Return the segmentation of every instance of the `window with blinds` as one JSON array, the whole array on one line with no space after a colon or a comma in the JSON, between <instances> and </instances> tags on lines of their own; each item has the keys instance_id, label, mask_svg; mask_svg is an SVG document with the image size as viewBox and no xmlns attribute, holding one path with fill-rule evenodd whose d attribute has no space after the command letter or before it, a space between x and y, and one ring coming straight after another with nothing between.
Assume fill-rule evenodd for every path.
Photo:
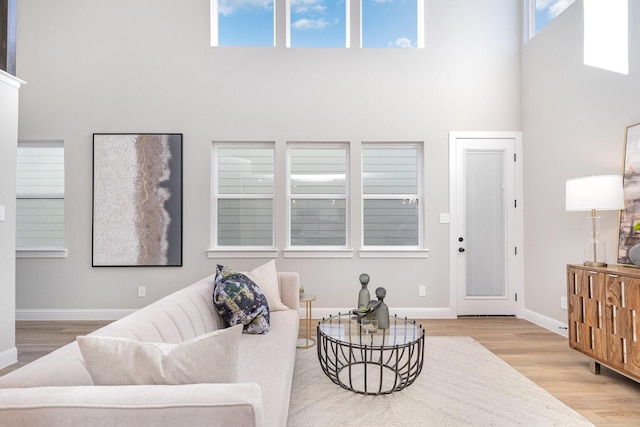
<instances>
[{"instance_id":1,"label":"window with blinds","mask_svg":"<svg viewBox=\"0 0 640 427\"><path fill-rule=\"evenodd\" d=\"M363 229L363 246L416 247L420 245L420 210L421 190L420 178L421 174L420 146L416 144L401 144L392 146L376 144L364 144L362 152Z\"/></svg>"},{"instance_id":2,"label":"window with blinds","mask_svg":"<svg viewBox=\"0 0 640 427\"><path fill-rule=\"evenodd\" d=\"M216 246L274 247L273 209L274 187L274 144L249 145L242 143L232 145L218 144L214 145L214 186L215 238Z\"/></svg>"},{"instance_id":3,"label":"window with blinds","mask_svg":"<svg viewBox=\"0 0 640 427\"><path fill-rule=\"evenodd\" d=\"M64 146L63 141L19 141L17 151L16 203L17 239L16 243L17 249L37 249L60 248L65 247L64 230L64 194L65 190L64 173Z\"/></svg>"},{"instance_id":4,"label":"window with blinds","mask_svg":"<svg viewBox=\"0 0 640 427\"><path fill-rule=\"evenodd\" d=\"M292 142L289 146L289 203L290 247L302 246L345 247L347 243L347 170L348 160L346 144L329 144L317 145Z\"/></svg>"}]
</instances>

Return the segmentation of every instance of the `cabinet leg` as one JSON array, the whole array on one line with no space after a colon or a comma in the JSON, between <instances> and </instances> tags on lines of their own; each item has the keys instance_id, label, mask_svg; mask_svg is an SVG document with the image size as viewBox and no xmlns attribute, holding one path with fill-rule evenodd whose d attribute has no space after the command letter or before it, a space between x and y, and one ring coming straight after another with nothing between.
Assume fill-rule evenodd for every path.
<instances>
[{"instance_id":1,"label":"cabinet leg","mask_svg":"<svg viewBox=\"0 0 640 427\"><path fill-rule=\"evenodd\" d=\"M591 373L596 375L601 373L601 364L593 359L590 359L589 362L589 368Z\"/></svg>"}]
</instances>

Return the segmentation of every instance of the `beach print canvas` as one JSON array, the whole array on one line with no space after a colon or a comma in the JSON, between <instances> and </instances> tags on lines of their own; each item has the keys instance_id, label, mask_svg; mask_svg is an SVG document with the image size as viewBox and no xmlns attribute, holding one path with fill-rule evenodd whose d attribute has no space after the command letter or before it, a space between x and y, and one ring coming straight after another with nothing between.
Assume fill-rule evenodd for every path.
<instances>
[{"instance_id":1,"label":"beach print canvas","mask_svg":"<svg viewBox=\"0 0 640 427\"><path fill-rule=\"evenodd\" d=\"M182 134L93 134L93 247L92 266L182 266Z\"/></svg>"},{"instance_id":2,"label":"beach print canvas","mask_svg":"<svg viewBox=\"0 0 640 427\"><path fill-rule=\"evenodd\" d=\"M640 266L640 123L626 127L623 183L625 208L620 212L619 228L618 263Z\"/></svg>"}]
</instances>

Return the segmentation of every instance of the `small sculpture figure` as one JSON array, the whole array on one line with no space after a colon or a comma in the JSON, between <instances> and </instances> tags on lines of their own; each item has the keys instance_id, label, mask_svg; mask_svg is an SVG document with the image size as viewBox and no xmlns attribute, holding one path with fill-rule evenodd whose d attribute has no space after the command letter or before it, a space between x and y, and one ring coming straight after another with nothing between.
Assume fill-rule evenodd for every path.
<instances>
[{"instance_id":1,"label":"small sculpture figure","mask_svg":"<svg viewBox=\"0 0 640 427\"><path fill-rule=\"evenodd\" d=\"M370 298L370 293L367 287L370 279L369 274L364 273L359 276L359 280L362 286L359 292L357 309L361 309L365 308L369 304Z\"/></svg>"},{"instance_id":2,"label":"small sculpture figure","mask_svg":"<svg viewBox=\"0 0 640 427\"><path fill-rule=\"evenodd\" d=\"M378 303L375 312L375 317L377 320L378 328L383 329L389 328L389 311L388 306L384 303L384 299L386 295L386 290L382 287L378 287L375 292L378 299Z\"/></svg>"}]
</instances>

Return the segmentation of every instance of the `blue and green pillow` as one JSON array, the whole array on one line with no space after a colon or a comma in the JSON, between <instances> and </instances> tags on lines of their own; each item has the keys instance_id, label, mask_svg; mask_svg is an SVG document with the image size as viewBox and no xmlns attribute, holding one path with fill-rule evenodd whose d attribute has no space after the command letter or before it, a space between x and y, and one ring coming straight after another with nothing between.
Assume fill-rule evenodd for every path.
<instances>
[{"instance_id":1,"label":"blue and green pillow","mask_svg":"<svg viewBox=\"0 0 640 427\"><path fill-rule=\"evenodd\" d=\"M267 299L257 284L244 274L237 272L226 266L218 265L216 271L213 298L214 305L228 327L239 324L243 324L243 331L252 334L265 334L269 331L270 325L269 307Z\"/></svg>"}]
</instances>

